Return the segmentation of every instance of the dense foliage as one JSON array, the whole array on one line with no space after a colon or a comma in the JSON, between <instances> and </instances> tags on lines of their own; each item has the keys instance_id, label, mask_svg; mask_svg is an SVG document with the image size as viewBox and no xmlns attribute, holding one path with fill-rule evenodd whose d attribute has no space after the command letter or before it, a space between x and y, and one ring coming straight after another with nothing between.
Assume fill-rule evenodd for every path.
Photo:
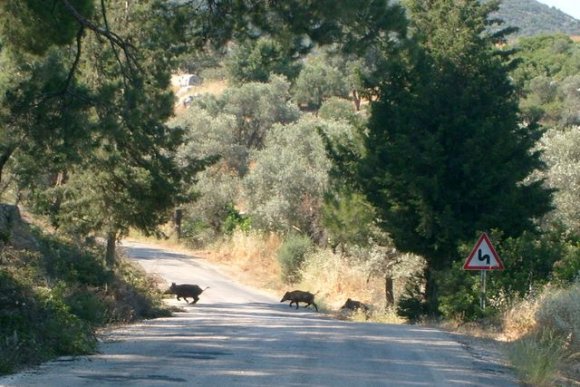
<instances>
[{"instance_id":1,"label":"dense foliage","mask_svg":"<svg viewBox=\"0 0 580 387\"><path fill-rule=\"evenodd\" d=\"M580 44L576 43L567 36L560 34L519 39L521 40L511 46L517 50L515 56L520 61L520 65L512 73L515 84L519 87L521 95L521 106L524 113L530 119L540 119L545 125L552 126L580 125L580 94L578 90L580 86Z\"/></svg>"},{"instance_id":2,"label":"dense foliage","mask_svg":"<svg viewBox=\"0 0 580 387\"><path fill-rule=\"evenodd\" d=\"M180 168L174 155L182 141L180 128L165 125L173 112L173 95L169 89L170 74L176 64L175 59L184 52L222 46L234 39L257 50L246 58L255 62L252 66L263 73L240 78L266 80L270 73L292 65L285 57L305 53L317 43L326 43L340 38L351 42L358 38L359 31L347 27L361 22L355 10L371 7L381 11L382 17L401 14L401 8L375 4L371 0L361 3L344 0L339 3L294 1L290 2L248 1L202 5L154 0L139 2L81 0L77 1L57 1L53 8L40 1L2 3L1 63L3 69L0 118L3 132L0 148L0 173L10 160L21 190L30 190L30 204L38 212L50 216L53 224L81 237L91 233L106 236L108 243L107 255L110 266L114 263L115 241L132 227L153 234L159 225L169 220L173 208L189 198L184 195L184 184L205 166L204 160L189 159L190 169ZM248 147L259 147L263 136L259 128L242 127L238 133ZM265 69L270 60L288 62ZM45 30L40 41L38 28ZM238 115L238 124L246 118ZM264 39L252 42L264 34ZM14 79L7 74L18 74Z\"/></svg>"},{"instance_id":3,"label":"dense foliage","mask_svg":"<svg viewBox=\"0 0 580 387\"><path fill-rule=\"evenodd\" d=\"M248 82L265 82L269 80L270 76L274 74L283 75L291 80L296 77L300 70L300 65L291 53L286 52L280 42L267 38L261 38L254 42L242 42L240 45L233 48L225 63L229 80L233 84L242 84Z\"/></svg>"}]
</instances>

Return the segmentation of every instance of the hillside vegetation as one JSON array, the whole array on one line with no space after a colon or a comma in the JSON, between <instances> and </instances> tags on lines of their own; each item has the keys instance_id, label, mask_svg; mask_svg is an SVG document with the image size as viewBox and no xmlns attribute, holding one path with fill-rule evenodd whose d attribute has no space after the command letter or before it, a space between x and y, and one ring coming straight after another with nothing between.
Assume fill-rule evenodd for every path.
<instances>
[{"instance_id":1,"label":"hillside vegetation","mask_svg":"<svg viewBox=\"0 0 580 387\"><path fill-rule=\"evenodd\" d=\"M3 234L0 250L0 375L8 373L49 360L57 356L91 354L97 350L97 329L108 324L127 323L140 319L167 316L171 313L162 303L162 297L155 280L146 276L144 272L121 258L114 269L107 268L104 262L103 247L95 244L75 244L69 239L42 231L40 227L21 221L18 209L13 206L1 205L0 217Z\"/></svg>"},{"instance_id":2,"label":"hillside vegetation","mask_svg":"<svg viewBox=\"0 0 580 387\"><path fill-rule=\"evenodd\" d=\"M513 36L532 36L536 35L560 33L572 36L576 36L580 35L580 21L571 16L566 14L560 10L534 0L503 0L499 10L495 15L504 20L506 26L511 26L518 27L519 31Z\"/></svg>"}]
</instances>

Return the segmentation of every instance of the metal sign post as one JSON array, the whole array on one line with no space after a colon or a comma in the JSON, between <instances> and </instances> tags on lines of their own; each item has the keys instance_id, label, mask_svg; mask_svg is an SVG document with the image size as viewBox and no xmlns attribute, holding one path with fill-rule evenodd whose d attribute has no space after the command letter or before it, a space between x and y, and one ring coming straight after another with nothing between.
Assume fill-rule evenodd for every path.
<instances>
[{"instance_id":1,"label":"metal sign post","mask_svg":"<svg viewBox=\"0 0 580 387\"><path fill-rule=\"evenodd\" d=\"M481 273L480 278L481 276L481 285L480 302L480 306L482 310L485 310L486 302L485 294L486 292L486 275L487 271L485 270L481 270L480 273Z\"/></svg>"}]
</instances>

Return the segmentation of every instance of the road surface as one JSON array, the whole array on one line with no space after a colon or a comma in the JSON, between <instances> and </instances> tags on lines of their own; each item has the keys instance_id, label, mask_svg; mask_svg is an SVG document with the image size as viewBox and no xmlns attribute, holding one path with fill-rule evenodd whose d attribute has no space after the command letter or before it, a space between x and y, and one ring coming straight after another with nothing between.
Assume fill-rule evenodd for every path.
<instances>
[{"instance_id":1,"label":"road surface","mask_svg":"<svg viewBox=\"0 0 580 387\"><path fill-rule=\"evenodd\" d=\"M517 380L493 356L470 350L447 333L424 327L340 321L306 308L297 310L279 302L278 298L239 284L202 259L185 254L144 244L124 242L123 246L130 257L141 264L148 272L157 274L169 283L195 283L203 287L210 286L201 296L198 304L191 306L173 299L170 304L184 307L185 311L170 318L155 319L109 331L103 337L98 354L74 358L61 358L26 372L0 378L1 386L305 386L517 386Z\"/></svg>"}]
</instances>

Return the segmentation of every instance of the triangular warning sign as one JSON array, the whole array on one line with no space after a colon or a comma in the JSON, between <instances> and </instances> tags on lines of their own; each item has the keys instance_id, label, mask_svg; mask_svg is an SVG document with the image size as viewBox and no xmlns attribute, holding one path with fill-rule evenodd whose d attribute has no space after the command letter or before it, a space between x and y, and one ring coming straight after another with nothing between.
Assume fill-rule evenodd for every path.
<instances>
[{"instance_id":1,"label":"triangular warning sign","mask_svg":"<svg viewBox=\"0 0 580 387\"><path fill-rule=\"evenodd\" d=\"M503 270L504 266L499 256L493 247L489 238L486 233L483 233L468 257L463 267L464 270Z\"/></svg>"}]
</instances>

